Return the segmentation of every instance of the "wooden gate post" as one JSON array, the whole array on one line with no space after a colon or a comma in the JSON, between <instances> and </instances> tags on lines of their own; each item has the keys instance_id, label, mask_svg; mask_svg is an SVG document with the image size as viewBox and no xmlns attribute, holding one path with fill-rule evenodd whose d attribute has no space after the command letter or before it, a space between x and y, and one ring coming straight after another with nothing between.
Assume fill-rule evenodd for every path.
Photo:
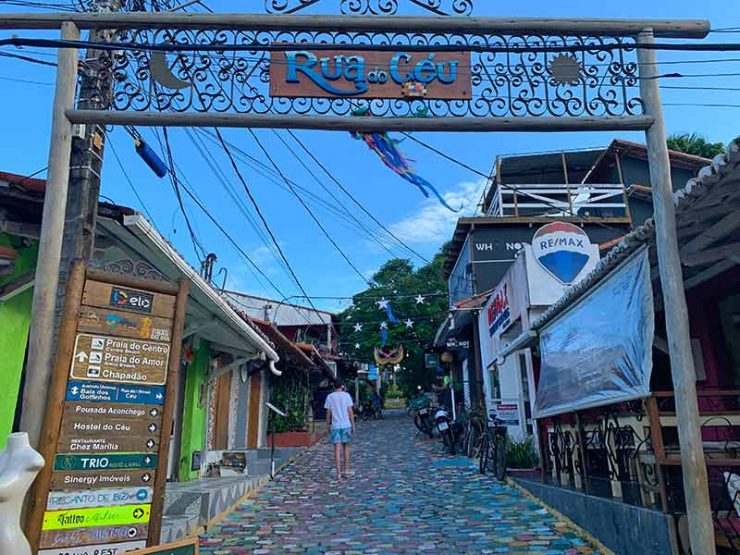
<instances>
[{"instance_id":1,"label":"wooden gate post","mask_svg":"<svg viewBox=\"0 0 740 555\"><path fill-rule=\"evenodd\" d=\"M659 87L656 50L638 49L638 58L640 66L640 89L646 115L654 118L654 123L645 131L653 196L656 245L663 298L672 377L675 391L677 422L683 473L683 481L688 519L691 550L694 555L712 555L715 551L715 541L702 439L696 387L696 380L687 309L678 244L670 167ZM638 44L652 44L654 40L653 31L649 29L639 34Z\"/></svg>"}]
</instances>

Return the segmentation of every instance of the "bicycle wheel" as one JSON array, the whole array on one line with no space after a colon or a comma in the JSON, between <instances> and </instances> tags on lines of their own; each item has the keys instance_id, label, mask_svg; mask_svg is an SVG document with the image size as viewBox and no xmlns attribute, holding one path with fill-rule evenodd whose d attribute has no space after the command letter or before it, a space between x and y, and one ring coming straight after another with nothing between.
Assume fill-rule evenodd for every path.
<instances>
[{"instance_id":1,"label":"bicycle wheel","mask_svg":"<svg viewBox=\"0 0 740 555\"><path fill-rule=\"evenodd\" d=\"M506 475L507 444L507 440L506 436L500 436L495 443L495 451L493 463L494 468L493 473L497 480L503 481Z\"/></svg>"},{"instance_id":2,"label":"bicycle wheel","mask_svg":"<svg viewBox=\"0 0 740 555\"><path fill-rule=\"evenodd\" d=\"M455 455L455 449L454 442L451 431L448 429L442 436L443 444L447 452L451 455Z\"/></svg>"},{"instance_id":3,"label":"bicycle wheel","mask_svg":"<svg viewBox=\"0 0 740 555\"><path fill-rule=\"evenodd\" d=\"M488 434L484 434L481 440L481 444L479 456L479 470L480 474L486 474L487 467L488 461Z\"/></svg>"},{"instance_id":4,"label":"bicycle wheel","mask_svg":"<svg viewBox=\"0 0 740 555\"><path fill-rule=\"evenodd\" d=\"M470 426L466 437L465 452L469 458L474 458L476 454L476 444L479 440L477 430L474 426Z\"/></svg>"}]
</instances>

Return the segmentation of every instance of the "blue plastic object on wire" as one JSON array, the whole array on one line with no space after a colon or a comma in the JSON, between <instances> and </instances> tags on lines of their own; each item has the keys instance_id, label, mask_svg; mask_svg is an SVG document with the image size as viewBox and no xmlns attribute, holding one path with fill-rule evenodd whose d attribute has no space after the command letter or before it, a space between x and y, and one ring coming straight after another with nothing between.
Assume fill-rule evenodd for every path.
<instances>
[{"instance_id":1,"label":"blue plastic object on wire","mask_svg":"<svg viewBox=\"0 0 740 555\"><path fill-rule=\"evenodd\" d=\"M165 164L152 148L145 142L141 139L137 139L135 142L135 149L137 153L145 162L149 167L158 177L163 178L169 173Z\"/></svg>"}]
</instances>

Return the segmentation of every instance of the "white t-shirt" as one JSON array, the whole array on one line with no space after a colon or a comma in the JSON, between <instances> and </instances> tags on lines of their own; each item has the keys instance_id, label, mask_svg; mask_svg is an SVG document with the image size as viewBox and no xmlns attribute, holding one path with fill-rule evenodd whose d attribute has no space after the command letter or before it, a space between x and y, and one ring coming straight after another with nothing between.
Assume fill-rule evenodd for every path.
<instances>
[{"instance_id":1,"label":"white t-shirt","mask_svg":"<svg viewBox=\"0 0 740 555\"><path fill-rule=\"evenodd\" d=\"M352 427L349 415L349 408L353 406L353 401L351 396L346 391L336 391L327 396L324 408L331 411L331 425L332 429L347 429Z\"/></svg>"}]
</instances>

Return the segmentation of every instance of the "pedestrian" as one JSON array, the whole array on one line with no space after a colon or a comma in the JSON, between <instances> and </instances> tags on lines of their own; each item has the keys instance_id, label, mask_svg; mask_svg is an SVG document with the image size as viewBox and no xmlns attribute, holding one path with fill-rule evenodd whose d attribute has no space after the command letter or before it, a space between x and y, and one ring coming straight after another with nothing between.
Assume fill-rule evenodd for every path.
<instances>
[{"instance_id":1,"label":"pedestrian","mask_svg":"<svg viewBox=\"0 0 740 555\"><path fill-rule=\"evenodd\" d=\"M331 442L334 446L334 451L337 481L342 479L342 451L344 456L344 477L352 476L351 465L351 442L355 427L355 421L352 398L345 390L344 385L341 380L335 380L334 385L334 392L327 396L325 404L327 424Z\"/></svg>"}]
</instances>

